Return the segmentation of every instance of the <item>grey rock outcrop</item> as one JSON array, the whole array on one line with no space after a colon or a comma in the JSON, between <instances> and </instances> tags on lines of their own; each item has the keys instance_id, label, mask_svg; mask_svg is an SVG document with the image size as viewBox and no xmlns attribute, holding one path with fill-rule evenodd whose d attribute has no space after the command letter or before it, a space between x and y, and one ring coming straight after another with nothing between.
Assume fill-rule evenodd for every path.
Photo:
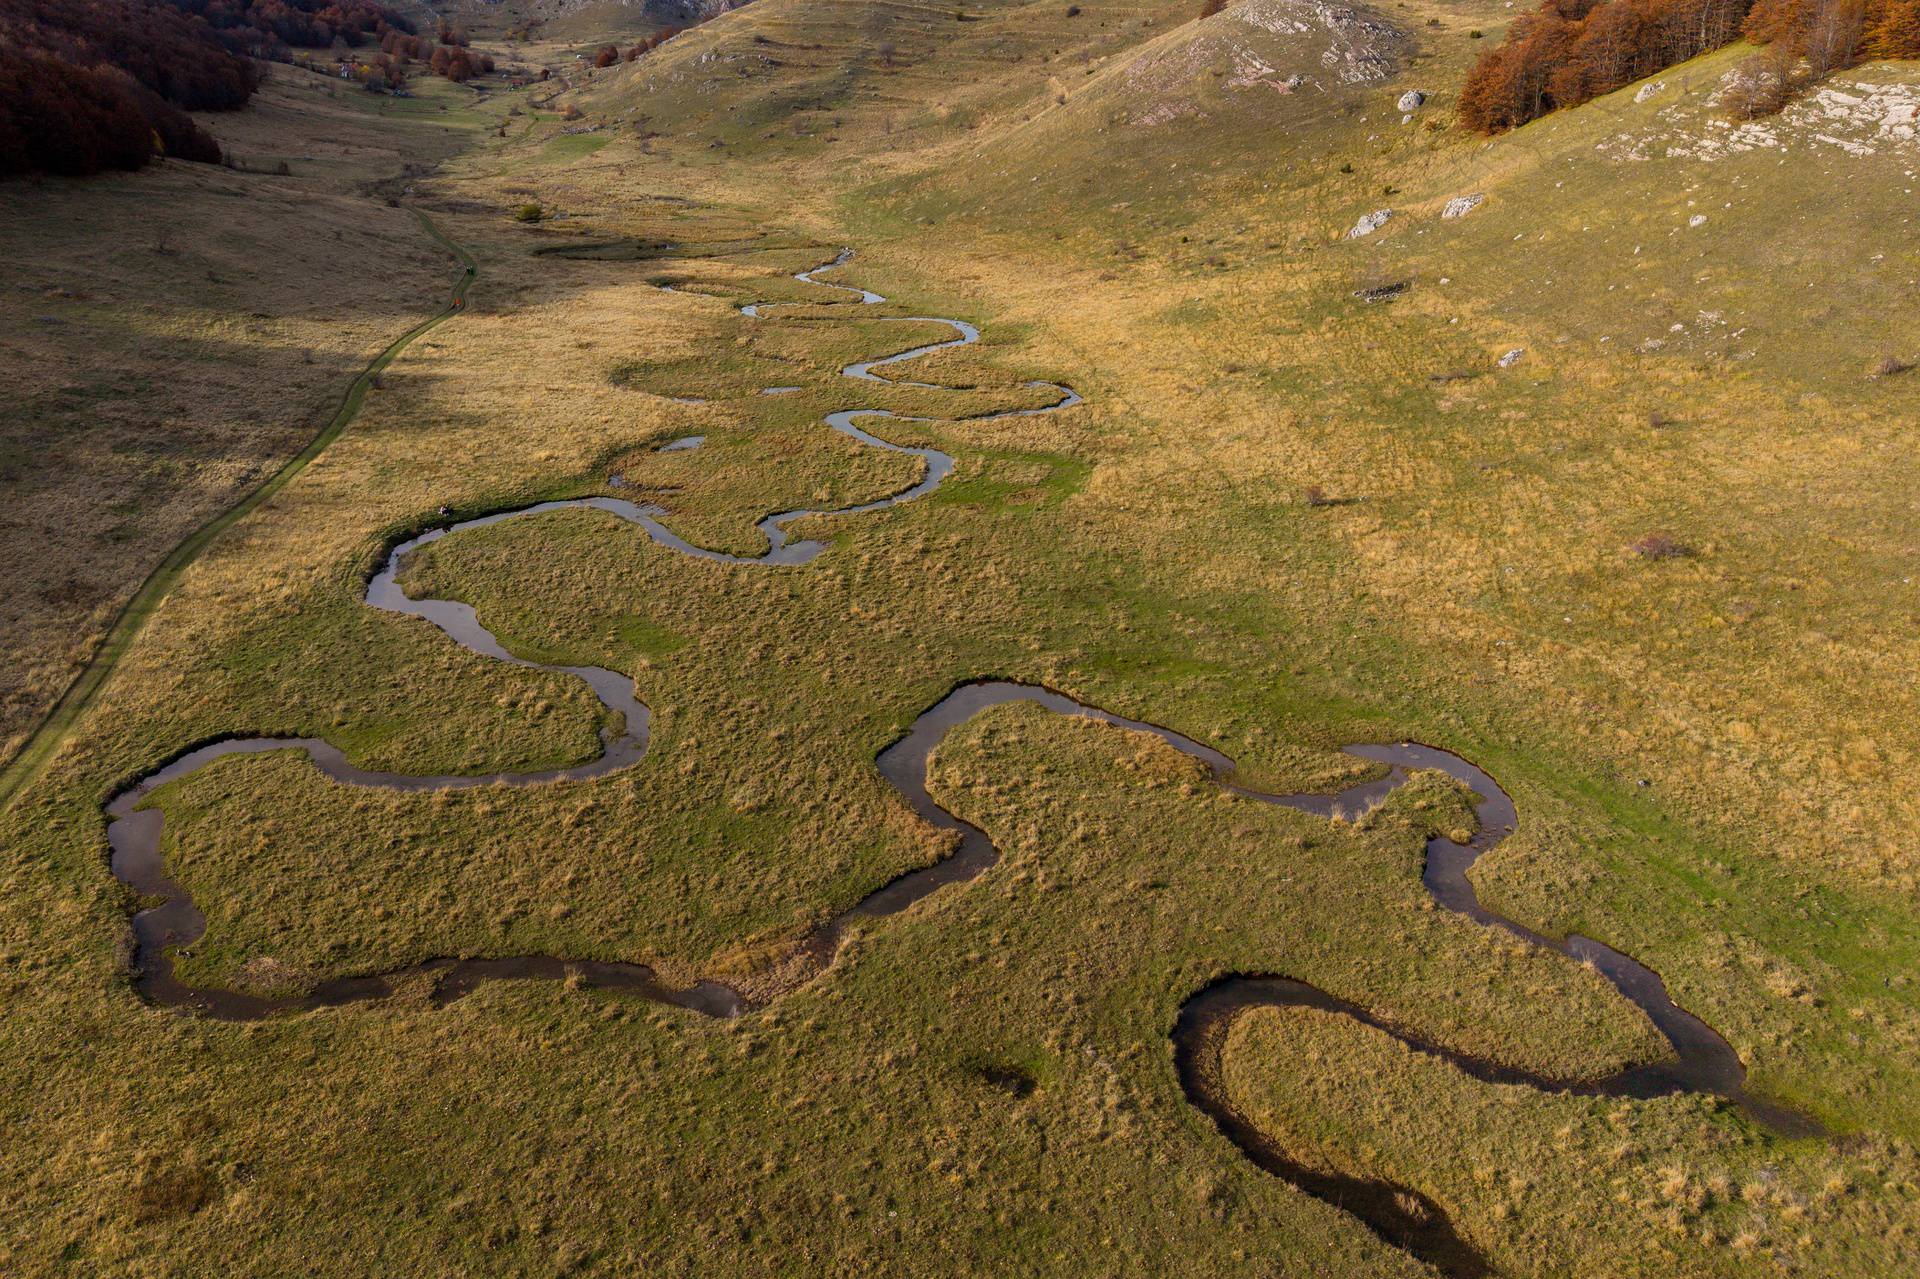
<instances>
[{"instance_id":1,"label":"grey rock outcrop","mask_svg":"<svg viewBox=\"0 0 1920 1279\"><path fill-rule=\"evenodd\" d=\"M1347 233L1346 238L1350 239L1364 237L1372 234L1387 222L1393 214L1392 209L1380 209L1361 217Z\"/></svg>"}]
</instances>

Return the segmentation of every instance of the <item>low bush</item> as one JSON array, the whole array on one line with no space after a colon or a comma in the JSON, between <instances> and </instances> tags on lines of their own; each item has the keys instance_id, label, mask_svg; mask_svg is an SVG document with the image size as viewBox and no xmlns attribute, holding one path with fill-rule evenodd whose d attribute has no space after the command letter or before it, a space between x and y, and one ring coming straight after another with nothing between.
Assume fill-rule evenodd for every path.
<instances>
[{"instance_id":1,"label":"low bush","mask_svg":"<svg viewBox=\"0 0 1920 1279\"><path fill-rule=\"evenodd\" d=\"M1651 560L1665 560L1690 557L1695 553L1694 548L1665 532L1657 531L1647 533L1630 545L1629 550L1638 557Z\"/></svg>"}]
</instances>

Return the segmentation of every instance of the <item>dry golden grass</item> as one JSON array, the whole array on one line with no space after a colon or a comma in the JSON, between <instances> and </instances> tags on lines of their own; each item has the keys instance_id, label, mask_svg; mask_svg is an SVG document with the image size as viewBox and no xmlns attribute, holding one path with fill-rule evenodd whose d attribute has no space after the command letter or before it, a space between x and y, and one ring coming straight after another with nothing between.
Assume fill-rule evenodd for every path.
<instances>
[{"instance_id":1,"label":"dry golden grass","mask_svg":"<svg viewBox=\"0 0 1920 1279\"><path fill-rule=\"evenodd\" d=\"M653 752L632 772L591 785L411 798L333 788L292 757L231 761L166 792L171 862L211 920L185 969L205 981L379 970L425 954L548 951L750 975L786 938L939 848L872 772L872 753L958 678L1039 679L1216 744L1260 780L1301 787L1352 778L1340 742L1414 735L1475 757L1514 793L1523 823L1477 876L1500 910L1631 950L1742 1051L1756 1084L1842 1129L1840 1142L1778 1143L1701 1100L1585 1101L1484 1086L1353 1025L1304 1014L1249 1018L1228 1051L1235 1098L1304 1157L1418 1186L1514 1273L1899 1275L1913 1269L1916 1006L1906 745L1912 611L1890 575L1911 543L1898 380L1859 376L1884 341L1885 297L1860 285L1877 248L1838 234L1842 202L1816 200L1830 156L1620 166L1593 144L1647 119L1617 99L1485 147L1427 127L1496 6L1441 11L1407 77L1305 110L1275 94L1139 144L1086 111L1046 121L1056 79L1167 31L1184 8L1005 5L963 24L947 11L759 0L645 62L572 86L607 145L551 147L560 122L528 111L420 188L484 265L472 309L395 367L353 433L188 573L48 779L3 819L0 995L9 1005L0 1269L311 1268L685 1274L1412 1274L1413 1266L1337 1212L1254 1170L1178 1095L1165 1035L1181 999L1224 970L1289 970L1454 1045L1545 1070L1596 1073L1654 1050L1647 1025L1588 972L1431 908L1417 883L1420 833L1459 799L1427 790L1354 827L1224 801L1166 753L1114 732L1007 708L968 726L937 756L938 791L1008 851L982 880L863 930L830 974L766 1012L723 1027L567 988L494 986L441 1011L422 997L236 1029L138 1006L111 949L125 906L100 864L100 796L189 743L224 732L322 733L368 765L418 770L534 767L588 758L600 712L574 682L471 658L425 626L363 608L360 577L387 538L441 517L603 487L612 470L659 495L686 536L745 549L759 512L887 491L904 479L898 459L848 450L812 418L839 405L981 406L1031 376L1072 381L1090 403L1060 417L886 427L956 454L956 478L925 502L808 529L835 547L795 573L689 564L608 518L574 512L451 537L409 566L412 587L467 600L518 653L629 670L656 716ZM783 275L842 242L862 250L848 277L898 297L892 313L966 316L990 341L915 368L976 393L847 388L833 370L888 334L867 315L745 321L727 302L808 295ZM1754 322L1751 354L1623 345L1679 304ZM1760 181L1805 221L1714 216L1691 241L1668 233L1691 199L1713 209ZM592 263L530 253L572 239L678 239L685 257ZM1826 246L1769 293L1738 265L1800 237ZM1901 191L1881 156L1852 172L1854 201L1891 217ZM1412 126L1384 112L1414 82L1440 96ZM1401 210L1377 239L1337 241L1360 211ZM1659 529L1699 552L1656 561L1627 548ZM1828 319L1798 334L1773 319L1806 293ZM1490 201L1456 224L1435 210L1466 189ZM520 228L505 211L530 198L562 217ZM777 250L706 257L766 228ZM1352 293L1406 278L1414 287L1388 305ZM1034 1079L1026 1099L990 1085L995 1069ZM709 436L697 454L647 451L688 432Z\"/></svg>"},{"instance_id":2,"label":"dry golden grass","mask_svg":"<svg viewBox=\"0 0 1920 1279\"><path fill-rule=\"evenodd\" d=\"M1781 1273L1897 1275L1920 1265L1920 1242L1914 1230L1914 1190L1920 1164L1910 1143L1869 1139L1782 1159L1778 1148L1728 1135L1694 1100L1649 1102L1543 1097L1530 1089L1486 1087L1334 1016L1301 1010L1249 1015L1237 1024L1226 1048L1227 1075L1240 1110L1312 1162L1412 1185L1446 1205L1457 1227L1484 1246L1500 1274L1554 1276L1691 1276ZM1890 1194L1858 1193L1864 1185L1892 1188Z\"/></svg>"},{"instance_id":3,"label":"dry golden grass","mask_svg":"<svg viewBox=\"0 0 1920 1279\"><path fill-rule=\"evenodd\" d=\"M11 408L0 431L0 559L9 564L7 598L0 608L0 762L8 758L93 650L117 610L171 547L261 481L331 418L353 375L394 338L443 305L458 265L405 212L371 196L368 186L458 146L457 136L419 114L406 121L381 119L352 89L279 66L248 111L206 120L243 164L268 170L285 159L291 178L170 162L133 175L10 183L0 194L0 248L9 263L8 287L0 296L0 385Z\"/></svg>"}]
</instances>

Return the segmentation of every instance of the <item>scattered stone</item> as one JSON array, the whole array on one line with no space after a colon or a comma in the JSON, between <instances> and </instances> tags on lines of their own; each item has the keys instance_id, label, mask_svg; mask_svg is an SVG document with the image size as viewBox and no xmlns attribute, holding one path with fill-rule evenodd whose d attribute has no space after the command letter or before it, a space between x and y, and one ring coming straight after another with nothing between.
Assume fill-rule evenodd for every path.
<instances>
[{"instance_id":1,"label":"scattered stone","mask_svg":"<svg viewBox=\"0 0 1920 1279\"><path fill-rule=\"evenodd\" d=\"M1636 92L1633 98L1634 103L1641 104L1660 93L1665 87L1665 80L1656 80L1643 85Z\"/></svg>"},{"instance_id":2,"label":"scattered stone","mask_svg":"<svg viewBox=\"0 0 1920 1279\"><path fill-rule=\"evenodd\" d=\"M1443 219L1456 219L1464 216L1476 208L1484 201L1485 197L1481 192L1452 198L1444 207L1442 213Z\"/></svg>"},{"instance_id":3,"label":"scattered stone","mask_svg":"<svg viewBox=\"0 0 1920 1279\"><path fill-rule=\"evenodd\" d=\"M1426 100L1426 95L1420 90L1408 90L1400 96L1396 105L1398 110L1404 114L1413 112L1421 107Z\"/></svg>"},{"instance_id":4,"label":"scattered stone","mask_svg":"<svg viewBox=\"0 0 1920 1279\"><path fill-rule=\"evenodd\" d=\"M1525 347L1510 349L1498 359L1497 363L1500 368L1510 368L1519 362L1525 355Z\"/></svg>"},{"instance_id":5,"label":"scattered stone","mask_svg":"<svg viewBox=\"0 0 1920 1279\"><path fill-rule=\"evenodd\" d=\"M1380 209L1361 217L1347 234L1348 239L1365 237L1375 232L1389 220L1394 212L1390 209Z\"/></svg>"},{"instance_id":6,"label":"scattered stone","mask_svg":"<svg viewBox=\"0 0 1920 1279\"><path fill-rule=\"evenodd\" d=\"M1389 301L1405 293L1411 286L1409 279L1360 289L1354 291L1354 296L1367 303Z\"/></svg>"},{"instance_id":7,"label":"scattered stone","mask_svg":"<svg viewBox=\"0 0 1920 1279\"><path fill-rule=\"evenodd\" d=\"M1729 106L1729 94L1737 83L1737 72L1731 72L1700 106L1688 110L1686 99L1661 109L1643 126L1621 132L1598 145L1602 154L1635 161L1664 157L1716 161L1741 153L1764 150L1783 151L1831 147L1857 157L1886 152L1909 154L1920 148L1920 85L1838 78L1793 103L1776 117L1739 122L1717 117Z\"/></svg>"},{"instance_id":8,"label":"scattered stone","mask_svg":"<svg viewBox=\"0 0 1920 1279\"><path fill-rule=\"evenodd\" d=\"M1708 219L1706 215L1702 214L1696 214L1689 217L1688 226L1691 228L1696 228L1706 223Z\"/></svg>"}]
</instances>

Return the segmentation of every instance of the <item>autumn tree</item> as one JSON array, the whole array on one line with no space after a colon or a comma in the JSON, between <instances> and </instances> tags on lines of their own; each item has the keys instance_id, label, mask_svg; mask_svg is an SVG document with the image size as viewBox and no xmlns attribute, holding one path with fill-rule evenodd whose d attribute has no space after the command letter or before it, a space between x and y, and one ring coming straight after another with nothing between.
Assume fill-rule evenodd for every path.
<instances>
[{"instance_id":1,"label":"autumn tree","mask_svg":"<svg viewBox=\"0 0 1920 1279\"><path fill-rule=\"evenodd\" d=\"M1505 41L1480 59L1468 76L1457 111L1466 125L1487 134L1517 127L1550 111L1557 104L1549 86L1556 73L1569 62L1569 52L1577 39L1580 25L1565 18L1550 4L1536 13L1515 21Z\"/></svg>"},{"instance_id":2,"label":"autumn tree","mask_svg":"<svg viewBox=\"0 0 1920 1279\"><path fill-rule=\"evenodd\" d=\"M1580 104L1734 40L1740 35L1751 0L1546 0L1536 12L1513 23L1505 41L1481 56L1463 87L1459 113L1467 127L1490 133L1517 126L1557 108ZM1802 4L1808 0L1771 0L1777 4Z\"/></svg>"},{"instance_id":3,"label":"autumn tree","mask_svg":"<svg viewBox=\"0 0 1920 1279\"><path fill-rule=\"evenodd\" d=\"M413 33L412 21L377 0L165 0L166 5L196 16L215 30L229 47L248 56L285 61L291 59L290 48L329 48L337 41L355 48L369 41L380 42L391 31Z\"/></svg>"},{"instance_id":4,"label":"autumn tree","mask_svg":"<svg viewBox=\"0 0 1920 1279\"><path fill-rule=\"evenodd\" d=\"M1780 44L1795 49L1803 42L1811 26L1815 5L1814 0L1757 0L1744 20L1742 34L1751 42L1760 45Z\"/></svg>"},{"instance_id":5,"label":"autumn tree","mask_svg":"<svg viewBox=\"0 0 1920 1279\"><path fill-rule=\"evenodd\" d=\"M1815 84L1864 56L1893 57L1920 56L1920 0L1758 0L1745 22L1744 33L1749 40L1775 50L1787 63L1804 62L1807 82Z\"/></svg>"},{"instance_id":6,"label":"autumn tree","mask_svg":"<svg viewBox=\"0 0 1920 1279\"><path fill-rule=\"evenodd\" d=\"M185 111L238 108L259 83L254 66L233 54L205 24L155 0L0 0L0 173L43 172L74 175L140 166L156 155L218 163L222 151L212 138Z\"/></svg>"},{"instance_id":7,"label":"autumn tree","mask_svg":"<svg viewBox=\"0 0 1920 1279\"><path fill-rule=\"evenodd\" d=\"M1825 0L1815 12L1800 51L1808 66L1810 76L1817 82L1853 63L1864 38L1866 26L1863 0Z\"/></svg>"},{"instance_id":8,"label":"autumn tree","mask_svg":"<svg viewBox=\"0 0 1920 1279\"><path fill-rule=\"evenodd\" d=\"M1863 43L1868 56L1879 58L1920 58L1920 0L1890 0L1874 18Z\"/></svg>"}]
</instances>

